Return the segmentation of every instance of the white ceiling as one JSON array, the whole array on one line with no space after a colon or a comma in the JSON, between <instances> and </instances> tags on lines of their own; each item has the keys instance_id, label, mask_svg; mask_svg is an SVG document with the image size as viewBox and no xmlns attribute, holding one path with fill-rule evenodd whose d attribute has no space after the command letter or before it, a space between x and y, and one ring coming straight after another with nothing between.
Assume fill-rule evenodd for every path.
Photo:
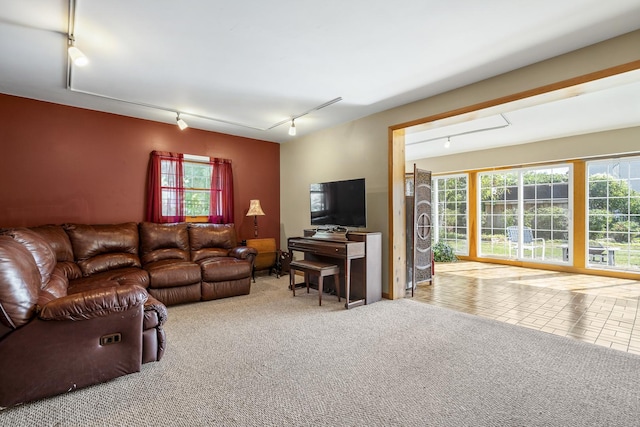
<instances>
[{"instance_id":1,"label":"white ceiling","mask_svg":"<svg viewBox=\"0 0 640 427\"><path fill-rule=\"evenodd\" d=\"M524 99L469 113L419 125L406 129L406 142L405 156L408 161L477 150L507 146L631 127L640 126L640 69L625 73Z\"/></svg>"},{"instance_id":2,"label":"white ceiling","mask_svg":"<svg viewBox=\"0 0 640 427\"><path fill-rule=\"evenodd\" d=\"M68 0L0 0L0 92L15 95L173 124L178 110L191 127L278 142L290 140L287 123L269 130L263 130L341 96L340 101L295 120L299 136L443 92L571 51L640 28L640 2L636 0L540 0L534 1L492 0L397 0L252 1L192 0L76 0L75 43L90 59L89 66L72 70L72 90L67 89L67 62Z\"/></svg>"}]
</instances>

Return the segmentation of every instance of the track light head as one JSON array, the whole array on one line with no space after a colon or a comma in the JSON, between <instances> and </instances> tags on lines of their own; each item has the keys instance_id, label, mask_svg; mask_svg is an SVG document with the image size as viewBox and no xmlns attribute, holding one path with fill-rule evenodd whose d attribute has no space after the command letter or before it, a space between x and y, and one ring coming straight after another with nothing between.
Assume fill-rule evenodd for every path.
<instances>
[{"instance_id":1,"label":"track light head","mask_svg":"<svg viewBox=\"0 0 640 427\"><path fill-rule=\"evenodd\" d=\"M451 137L448 137L444 144L444 148L450 148L450 143L451 145L450 138Z\"/></svg>"},{"instance_id":2,"label":"track light head","mask_svg":"<svg viewBox=\"0 0 640 427\"><path fill-rule=\"evenodd\" d=\"M84 54L80 49L75 46L72 43L68 49L68 53L74 65L79 66L77 67L82 67L86 66L89 62L88 58Z\"/></svg>"},{"instance_id":3,"label":"track light head","mask_svg":"<svg viewBox=\"0 0 640 427\"><path fill-rule=\"evenodd\" d=\"M295 136L296 134L296 129L294 119L291 120L291 125L288 132L290 134L288 135Z\"/></svg>"},{"instance_id":4,"label":"track light head","mask_svg":"<svg viewBox=\"0 0 640 427\"><path fill-rule=\"evenodd\" d=\"M184 120L180 118L180 114L178 111L176 119L178 127L182 130L186 129L188 126L188 125Z\"/></svg>"}]
</instances>

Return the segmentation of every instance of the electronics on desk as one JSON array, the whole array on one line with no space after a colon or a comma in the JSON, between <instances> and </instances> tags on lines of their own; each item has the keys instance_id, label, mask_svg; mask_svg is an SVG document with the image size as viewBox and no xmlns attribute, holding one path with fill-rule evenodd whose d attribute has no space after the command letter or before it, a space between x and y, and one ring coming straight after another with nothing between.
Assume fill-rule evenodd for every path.
<instances>
[{"instance_id":1,"label":"electronics on desk","mask_svg":"<svg viewBox=\"0 0 640 427\"><path fill-rule=\"evenodd\" d=\"M312 238L317 239L331 240L344 241L348 241L347 235L348 231L346 227L336 226L328 226L323 228L317 228Z\"/></svg>"},{"instance_id":2,"label":"electronics on desk","mask_svg":"<svg viewBox=\"0 0 640 427\"><path fill-rule=\"evenodd\" d=\"M319 183L310 185L310 218L312 227L321 227L325 226L334 227L353 228L366 228L366 199L365 178Z\"/></svg>"}]
</instances>

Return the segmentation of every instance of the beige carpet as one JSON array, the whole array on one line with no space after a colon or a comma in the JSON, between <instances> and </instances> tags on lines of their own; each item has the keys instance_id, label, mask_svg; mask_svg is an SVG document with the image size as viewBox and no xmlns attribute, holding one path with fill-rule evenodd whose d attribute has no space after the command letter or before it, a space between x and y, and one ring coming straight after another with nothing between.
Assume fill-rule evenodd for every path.
<instances>
[{"instance_id":1,"label":"beige carpet","mask_svg":"<svg viewBox=\"0 0 640 427\"><path fill-rule=\"evenodd\" d=\"M0 412L0 426L69 426L92 425L115 426L234 426L569 426L636 425L640 417L640 358L633 355L407 300L386 301L345 311L335 296L325 296L322 307L317 306L317 294L300 292L294 299L287 289L287 278L259 277L249 296L171 307L167 327L168 348L162 362L143 365L142 372L81 390Z\"/></svg>"}]
</instances>

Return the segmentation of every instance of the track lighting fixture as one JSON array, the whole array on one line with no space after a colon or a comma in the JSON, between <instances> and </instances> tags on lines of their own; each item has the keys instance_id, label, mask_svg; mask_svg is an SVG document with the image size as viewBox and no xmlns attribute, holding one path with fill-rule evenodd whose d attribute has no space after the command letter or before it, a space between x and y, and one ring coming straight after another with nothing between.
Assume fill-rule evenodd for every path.
<instances>
[{"instance_id":1,"label":"track lighting fixture","mask_svg":"<svg viewBox=\"0 0 640 427\"><path fill-rule=\"evenodd\" d=\"M462 136L505 128L512 124L502 112L501 114L481 118L446 126L441 128L435 128L422 132L417 132L413 135L419 135L421 136L411 138L411 141L407 141L405 145L411 145L445 139L444 148L449 148L451 144L450 138ZM451 129L460 130L459 132L451 133L447 135L443 135L444 131ZM427 134L435 135L430 138L424 138Z\"/></svg>"},{"instance_id":2,"label":"track lighting fixture","mask_svg":"<svg viewBox=\"0 0 640 427\"><path fill-rule=\"evenodd\" d=\"M188 126L188 125L184 120L180 118L180 114L178 111L176 119L178 127L182 130L186 129Z\"/></svg>"},{"instance_id":3,"label":"track lighting fixture","mask_svg":"<svg viewBox=\"0 0 640 427\"><path fill-rule=\"evenodd\" d=\"M67 30L68 54L67 71L66 88L70 91L104 99L163 111L171 114L176 110L172 107L157 105L139 102L75 88L73 84L73 65L80 67L88 64L89 60L80 49L75 46L76 2L79 0L68 0L68 25ZM290 121L289 135L295 136L296 132L294 120L298 118L327 107L335 103L342 101L342 97L337 97L307 110L301 113L290 116L267 127L258 126L195 113L191 111L185 113L192 117L225 124L235 126L241 127L263 132L269 131ZM177 124L181 130L187 129L188 125L185 121L180 118L180 113L176 112L177 115L176 120Z\"/></svg>"},{"instance_id":4,"label":"track lighting fixture","mask_svg":"<svg viewBox=\"0 0 640 427\"><path fill-rule=\"evenodd\" d=\"M86 56L80 49L75 46L75 42L73 37L69 37L69 43L68 54L75 66L81 67L85 66L90 62Z\"/></svg>"}]
</instances>

